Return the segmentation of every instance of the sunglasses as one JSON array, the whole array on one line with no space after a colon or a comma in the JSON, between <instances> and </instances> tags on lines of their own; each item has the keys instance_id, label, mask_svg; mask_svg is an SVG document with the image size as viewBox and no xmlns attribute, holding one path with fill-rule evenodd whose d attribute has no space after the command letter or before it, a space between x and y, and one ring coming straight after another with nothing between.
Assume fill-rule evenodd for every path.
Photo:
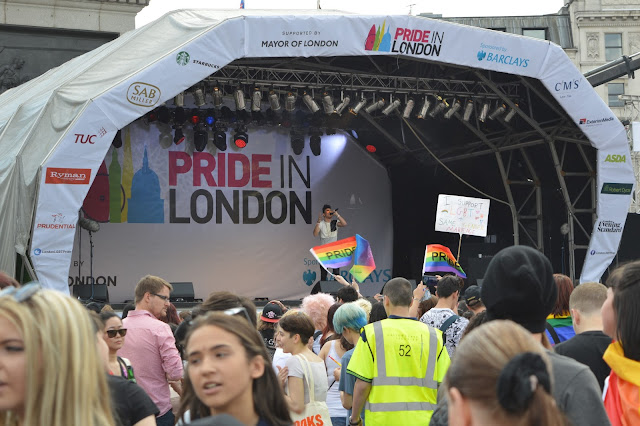
<instances>
[{"instance_id":1,"label":"sunglasses","mask_svg":"<svg viewBox=\"0 0 640 426\"><path fill-rule=\"evenodd\" d=\"M109 338L115 338L118 333L121 337L124 337L126 335L127 331L127 329L123 328L122 329L112 330L107 330L106 333Z\"/></svg>"},{"instance_id":2,"label":"sunglasses","mask_svg":"<svg viewBox=\"0 0 640 426\"><path fill-rule=\"evenodd\" d=\"M0 297L4 297L9 296L13 297L18 303L24 302L28 300L36 293L42 289L42 287L38 282L33 282L25 285L19 288L13 287L8 287L0 291Z\"/></svg>"},{"instance_id":3,"label":"sunglasses","mask_svg":"<svg viewBox=\"0 0 640 426\"><path fill-rule=\"evenodd\" d=\"M247 310L243 307L237 307L221 311L223 313L226 315L233 316L242 314L244 317L249 323L249 324L253 324L253 323L248 314Z\"/></svg>"}]
</instances>

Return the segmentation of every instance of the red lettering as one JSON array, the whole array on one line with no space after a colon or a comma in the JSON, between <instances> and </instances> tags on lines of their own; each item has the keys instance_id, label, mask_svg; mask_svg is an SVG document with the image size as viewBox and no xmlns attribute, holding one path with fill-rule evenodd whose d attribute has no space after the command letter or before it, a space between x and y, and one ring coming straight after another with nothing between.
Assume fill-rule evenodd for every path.
<instances>
[{"instance_id":1,"label":"red lettering","mask_svg":"<svg viewBox=\"0 0 640 426\"><path fill-rule=\"evenodd\" d=\"M272 182L268 181L260 180L261 175L270 175L270 167L260 167L260 162L271 162L271 155L265 154L253 154L251 159L252 165L252 186L255 188L272 188Z\"/></svg>"},{"instance_id":2,"label":"red lettering","mask_svg":"<svg viewBox=\"0 0 640 426\"><path fill-rule=\"evenodd\" d=\"M209 152L193 152L193 186L201 186L201 174L205 178L207 185L215 187L216 183L213 176L213 172L216 166L215 158ZM204 162L207 165L203 165Z\"/></svg>"},{"instance_id":3,"label":"red lettering","mask_svg":"<svg viewBox=\"0 0 640 426\"><path fill-rule=\"evenodd\" d=\"M396 39L404 33L404 29L402 28L398 28L397 27L396 32L394 39Z\"/></svg>"},{"instance_id":4,"label":"red lettering","mask_svg":"<svg viewBox=\"0 0 640 426\"><path fill-rule=\"evenodd\" d=\"M405 29L404 30L403 37L403 41L411 41L412 30L411 30L407 28Z\"/></svg>"},{"instance_id":5,"label":"red lettering","mask_svg":"<svg viewBox=\"0 0 640 426\"><path fill-rule=\"evenodd\" d=\"M322 416L319 414L315 416L315 418L316 426L323 426L324 424L323 419L322 421Z\"/></svg>"},{"instance_id":6,"label":"red lettering","mask_svg":"<svg viewBox=\"0 0 640 426\"><path fill-rule=\"evenodd\" d=\"M420 41L422 36L422 31L420 30L414 30L412 36L412 40L410 41Z\"/></svg>"},{"instance_id":7,"label":"red lettering","mask_svg":"<svg viewBox=\"0 0 640 426\"><path fill-rule=\"evenodd\" d=\"M250 164L248 159L245 155L236 153L232 153L228 155L228 164L229 168L228 173L229 173L228 180L228 187L242 187L247 185L250 179ZM236 167L236 163L240 163L241 168ZM239 169L241 174L239 178L237 176Z\"/></svg>"},{"instance_id":8,"label":"red lettering","mask_svg":"<svg viewBox=\"0 0 640 426\"><path fill-rule=\"evenodd\" d=\"M182 174L186 173L191 170L192 164L191 157L186 153L182 151L169 151L169 186L177 186L177 174ZM178 160L182 160L182 164L178 164Z\"/></svg>"},{"instance_id":9,"label":"red lettering","mask_svg":"<svg viewBox=\"0 0 640 426\"><path fill-rule=\"evenodd\" d=\"M427 30L423 32L422 41L424 43L428 43L429 41L429 39L430 31Z\"/></svg>"},{"instance_id":10,"label":"red lettering","mask_svg":"<svg viewBox=\"0 0 640 426\"><path fill-rule=\"evenodd\" d=\"M226 154L224 153L219 153L218 156L218 180L219 186L224 187L226 184Z\"/></svg>"},{"instance_id":11,"label":"red lettering","mask_svg":"<svg viewBox=\"0 0 640 426\"><path fill-rule=\"evenodd\" d=\"M79 134L75 134L76 138L75 143L78 143L80 141L82 144L82 136L84 135Z\"/></svg>"},{"instance_id":12,"label":"red lettering","mask_svg":"<svg viewBox=\"0 0 640 426\"><path fill-rule=\"evenodd\" d=\"M312 416L308 417L307 418L307 426L315 426L314 419L314 417Z\"/></svg>"}]
</instances>

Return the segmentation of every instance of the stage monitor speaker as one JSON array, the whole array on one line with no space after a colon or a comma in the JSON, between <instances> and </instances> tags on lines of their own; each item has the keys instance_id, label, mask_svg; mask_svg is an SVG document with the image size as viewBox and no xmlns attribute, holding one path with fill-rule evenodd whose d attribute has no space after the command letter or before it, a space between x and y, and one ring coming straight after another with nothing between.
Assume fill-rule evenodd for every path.
<instances>
[{"instance_id":1,"label":"stage monitor speaker","mask_svg":"<svg viewBox=\"0 0 640 426\"><path fill-rule=\"evenodd\" d=\"M170 294L170 302L195 302L195 296L193 284L192 282L174 282L170 283L174 289Z\"/></svg>"},{"instance_id":2,"label":"stage monitor speaker","mask_svg":"<svg viewBox=\"0 0 640 426\"><path fill-rule=\"evenodd\" d=\"M92 295L92 287L89 283L89 285L74 285L72 289L72 294L76 297L82 300L87 300L91 299L98 302L109 303L109 299L108 286L105 284L93 284L93 298Z\"/></svg>"},{"instance_id":3,"label":"stage monitor speaker","mask_svg":"<svg viewBox=\"0 0 640 426\"><path fill-rule=\"evenodd\" d=\"M311 290L311 294L324 293L330 294L335 297L337 292L344 286L336 281L318 281Z\"/></svg>"}]
</instances>

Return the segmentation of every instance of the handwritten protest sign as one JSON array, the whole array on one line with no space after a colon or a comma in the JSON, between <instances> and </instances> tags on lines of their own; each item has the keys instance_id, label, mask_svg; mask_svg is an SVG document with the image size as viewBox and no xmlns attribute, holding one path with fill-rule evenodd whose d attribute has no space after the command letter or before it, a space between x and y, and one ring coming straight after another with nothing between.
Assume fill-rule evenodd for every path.
<instances>
[{"instance_id":1,"label":"handwritten protest sign","mask_svg":"<svg viewBox=\"0 0 640 426\"><path fill-rule=\"evenodd\" d=\"M487 230L490 200L443 194L438 195L435 229L436 231L479 236L483 237L487 235Z\"/></svg>"}]
</instances>

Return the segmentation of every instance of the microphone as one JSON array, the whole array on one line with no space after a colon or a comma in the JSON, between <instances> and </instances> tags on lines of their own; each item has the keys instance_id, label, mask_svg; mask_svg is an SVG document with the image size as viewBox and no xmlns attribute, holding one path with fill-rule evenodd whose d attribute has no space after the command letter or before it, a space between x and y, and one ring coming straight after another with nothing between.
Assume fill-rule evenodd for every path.
<instances>
[{"instance_id":1,"label":"microphone","mask_svg":"<svg viewBox=\"0 0 640 426\"><path fill-rule=\"evenodd\" d=\"M96 232L100 230L100 225L97 221L83 217L79 219L78 224L81 228L88 230L90 232Z\"/></svg>"}]
</instances>

